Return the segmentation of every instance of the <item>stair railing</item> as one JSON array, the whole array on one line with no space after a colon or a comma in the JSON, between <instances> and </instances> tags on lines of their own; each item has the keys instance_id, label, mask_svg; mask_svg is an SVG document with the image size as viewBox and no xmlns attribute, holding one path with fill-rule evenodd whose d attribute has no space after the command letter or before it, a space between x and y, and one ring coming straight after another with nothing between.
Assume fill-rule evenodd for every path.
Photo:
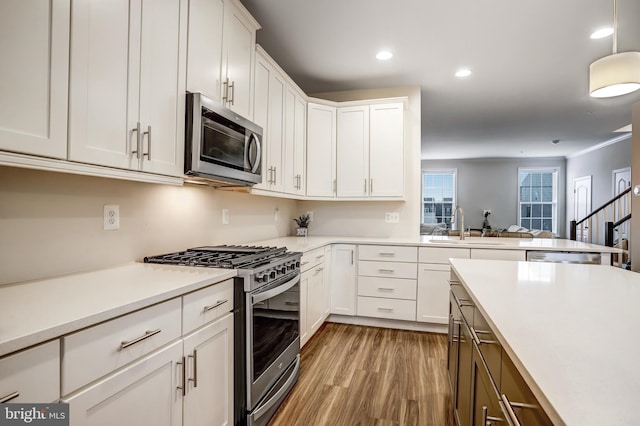
<instances>
[{"instance_id":1,"label":"stair railing","mask_svg":"<svg viewBox=\"0 0 640 426\"><path fill-rule=\"evenodd\" d=\"M624 218L631 215L631 188L629 187L613 198L596 209L584 218L578 221L574 220L570 221L570 239L581 241L586 243L605 244L607 237L606 222L610 222L615 223L619 221L621 225L625 222Z\"/></svg>"}]
</instances>

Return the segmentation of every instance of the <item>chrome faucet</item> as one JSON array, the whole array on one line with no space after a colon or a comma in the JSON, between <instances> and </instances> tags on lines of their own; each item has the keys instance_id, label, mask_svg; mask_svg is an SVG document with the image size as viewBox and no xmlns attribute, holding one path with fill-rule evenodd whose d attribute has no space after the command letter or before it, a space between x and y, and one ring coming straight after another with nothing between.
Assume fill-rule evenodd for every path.
<instances>
[{"instance_id":1,"label":"chrome faucet","mask_svg":"<svg viewBox=\"0 0 640 426\"><path fill-rule=\"evenodd\" d=\"M451 220L452 225L457 222L456 221L456 215L459 209L460 213L460 225L458 228L459 230L460 240L464 240L464 212L461 206L456 206L453 212Z\"/></svg>"}]
</instances>

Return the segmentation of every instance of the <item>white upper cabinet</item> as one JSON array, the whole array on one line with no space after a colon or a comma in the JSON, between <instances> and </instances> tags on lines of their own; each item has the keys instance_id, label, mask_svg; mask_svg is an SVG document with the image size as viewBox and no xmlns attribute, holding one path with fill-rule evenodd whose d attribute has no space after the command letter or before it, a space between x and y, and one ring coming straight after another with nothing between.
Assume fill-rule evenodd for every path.
<instances>
[{"instance_id":1,"label":"white upper cabinet","mask_svg":"<svg viewBox=\"0 0 640 426\"><path fill-rule=\"evenodd\" d=\"M371 197L399 197L404 196L404 103L389 103L389 104L370 105L369 173L370 180L368 189Z\"/></svg>"},{"instance_id":2,"label":"white upper cabinet","mask_svg":"<svg viewBox=\"0 0 640 426\"><path fill-rule=\"evenodd\" d=\"M337 111L337 166L336 185L338 197L362 197L367 196L369 172L369 105L350 107L340 107Z\"/></svg>"},{"instance_id":3,"label":"white upper cabinet","mask_svg":"<svg viewBox=\"0 0 640 426\"><path fill-rule=\"evenodd\" d=\"M291 85L287 85L285 96L284 133L284 145L283 176L284 192L292 194L305 195L305 183L306 179L305 170L306 124L306 102L302 94Z\"/></svg>"},{"instance_id":4,"label":"white upper cabinet","mask_svg":"<svg viewBox=\"0 0 640 426\"><path fill-rule=\"evenodd\" d=\"M225 4L225 0L189 0L187 83L186 89L190 92L200 92L211 99L222 102L222 73L223 29Z\"/></svg>"},{"instance_id":5,"label":"white upper cabinet","mask_svg":"<svg viewBox=\"0 0 640 426\"><path fill-rule=\"evenodd\" d=\"M319 104L309 103L307 107L307 140L306 167L307 181L306 196L335 197L336 186L336 108Z\"/></svg>"},{"instance_id":6,"label":"white upper cabinet","mask_svg":"<svg viewBox=\"0 0 640 426\"><path fill-rule=\"evenodd\" d=\"M178 176L183 175L186 42L186 0L145 0L143 9L142 0L124 1L77 0L72 11L71 62L69 160Z\"/></svg>"},{"instance_id":7,"label":"white upper cabinet","mask_svg":"<svg viewBox=\"0 0 640 426\"><path fill-rule=\"evenodd\" d=\"M256 30L261 27L238 1L230 0L189 0L189 13L187 83L187 89L191 92L201 92L208 97L217 101L244 117L251 119L252 105L252 81Z\"/></svg>"},{"instance_id":8,"label":"white upper cabinet","mask_svg":"<svg viewBox=\"0 0 640 426\"><path fill-rule=\"evenodd\" d=\"M0 150L4 150L49 157L67 158L67 116L69 57L70 0L43 1L39 0L2 0L0 6L0 55L3 59L0 63L0 144Z\"/></svg>"}]
</instances>

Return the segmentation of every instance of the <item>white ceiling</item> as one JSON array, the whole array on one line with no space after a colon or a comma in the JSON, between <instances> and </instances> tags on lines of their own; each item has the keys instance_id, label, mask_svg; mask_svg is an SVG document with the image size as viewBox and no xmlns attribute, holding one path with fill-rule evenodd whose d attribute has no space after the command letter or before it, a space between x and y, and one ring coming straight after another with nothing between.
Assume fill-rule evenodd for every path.
<instances>
[{"instance_id":1,"label":"white ceiling","mask_svg":"<svg viewBox=\"0 0 640 426\"><path fill-rule=\"evenodd\" d=\"M612 131L631 123L631 104L640 101L640 92L611 99L595 99L588 96L588 67L593 60L611 54L612 39L591 40L589 36L596 28L612 25L613 0L240 0L263 27L258 33L258 41L305 92L310 93L412 85L420 85L422 98L422 157L431 159L454 158L566 156L619 136ZM618 0L618 51L640 51L640 0ZM383 48L393 51L394 58L384 63L375 59L375 53ZM455 71L462 66L471 68L473 74L465 80L454 77ZM554 138L561 141L556 145L550 143Z\"/></svg>"}]
</instances>

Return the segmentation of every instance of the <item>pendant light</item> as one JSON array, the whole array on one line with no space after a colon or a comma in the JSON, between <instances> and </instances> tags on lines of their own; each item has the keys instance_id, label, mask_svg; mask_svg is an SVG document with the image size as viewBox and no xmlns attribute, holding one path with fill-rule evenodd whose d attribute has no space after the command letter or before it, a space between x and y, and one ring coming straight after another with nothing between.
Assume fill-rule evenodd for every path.
<instances>
[{"instance_id":1,"label":"pendant light","mask_svg":"<svg viewBox=\"0 0 640 426\"><path fill-rule=\"evenodd\" d=\"M606 56L595 61L590 65L590 85L589 89L591 97L600 98L605 98L618 96L630 93L640 89L640 52L629 52L617 53L617 0L613 0L613 51L612 55Z\"/></svg>"}]
</instances>

